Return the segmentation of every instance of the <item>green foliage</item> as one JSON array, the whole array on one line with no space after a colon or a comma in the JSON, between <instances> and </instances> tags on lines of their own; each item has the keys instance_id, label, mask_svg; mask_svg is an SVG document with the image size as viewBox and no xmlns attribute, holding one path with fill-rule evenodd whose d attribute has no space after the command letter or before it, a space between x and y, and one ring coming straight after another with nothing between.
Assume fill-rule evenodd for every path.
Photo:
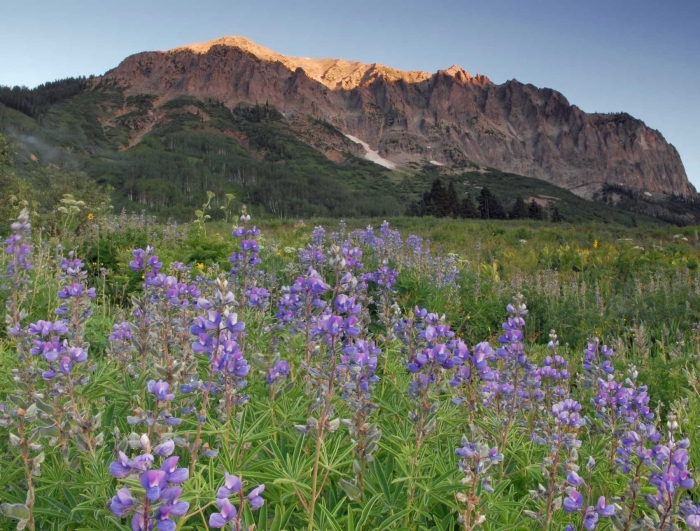
<instances>
[{"instance_id":1,"label":"green foliage","mask_svg":"<svg viewBox=\"0 0 700 531\"><path fill-rule=\"evenodd\" d=\"M684 399L680 421L692 441L692 463L700 462L700 441L694 426L700 425L700 385L695 374L700 336L700 248L694 240L694 228L647 226L627 229L608 224L544 224L533 221L468 221L445 218L394 218L391 223L405 235L414 233L459 256L460 278L458 290L440 289L427 280L431 271L401 272L397 286L400 306L405 309L418 305L448 316L447 320L470 345L502 334L503 308L514 292L523 292L530 309L526 331L528 354L537 359L544 357L550 329L556 328L573 372L579 371L582 349L589 336L599 334L616 352L615 362L618 372L634 363L653 400L664 402L663 413ZM234 247L227 222L212 220L203 235L191 228L188 236L172 238L172 226L154 223L149 217L101 217L92 223L98 227L76 233L62 243L73 244L88 267L97 296L86 336L97 369L79 393L95 404L104 402L105 446L66 463L55 449L48 449L41 477L36 477L37 503L34 511L38 529L57 530L101 529L115 531L129 528L105 507L117 484L109 472L117 430L122 434L132 431L125 418L142 405L145 376L125 375L105 357L111 327L130 307L130 295L139 293L140 276L129 269L130 249L154 244L167 272L172 261L191 263L196 275L212 266L225 266ZM352 485L351 437L343 429L329 436L320 455L324 487L315 512L315 529L396 529L457 530L457 493L461 487L454 452L463 433L471 433L463 409L449 402L447 385L437 413L435 437L418 450L412 440L414 427L407 419L409 377L402 363L399 344L389 342L386 377L378 384L376 395L382 439L374 461L369 464L362 497ZM308 411L303 385L297 384L275 400L270 397L263 372L252 370L249 379L250 403L226 426L212 416L204 427L205 438L220 451L217 460L198 465L197 472L186 484L184 498L192 508L179 529L203 531L225 469L241 474L248 484L266 483L265 508L259 513L244 513L244 525L277 531L309 528L299 492L308 496L314 455L291 426L306 422ZM541 528L520 512L531 501L528 492L544 479L540 467L545 451L531 442L526 429L517 428L509 435L503 477L495 483L496 493L483 496L487 518L482 528L489 531ZM265 236L261 267L287 282L299 272L284 268L289 256L308 242L313 225L324 224L331 230L333 221L318 219L298 228L289 220L255 220ZM53 237L37 259L34 275L35 288L27 304L31 320L53 318L59 283L51 256L59 239ZM0 450L0 502L7 517L0 517L0 529L14 529L13 515L24 517L24 482L19 461ZM256 317L253 310L240 308L247 322L246 355L268 354L270 322ZM597 495L620 493L624 487L600 464L593 478ZM582 458L593 455L604 464L605 436L590 435L580 450ZM0 367L14 367L15 355L4 340L0 345ZM0 402L4 403L13 384L10 371L1 371ZM304 347L296 338L287 345L290 362L298 368L298 351ZM348 220L349 229L377 226L382 219ZM488 411L476 422L487 434L496 430ZM376 256L363 256L366 271L377 266ZM568 521L560 513L552 528L562 529ZM185 419L181 430L194 430L195 422ZM349 413L339 405L339 418Z\"/></svg>"}]
</instances>

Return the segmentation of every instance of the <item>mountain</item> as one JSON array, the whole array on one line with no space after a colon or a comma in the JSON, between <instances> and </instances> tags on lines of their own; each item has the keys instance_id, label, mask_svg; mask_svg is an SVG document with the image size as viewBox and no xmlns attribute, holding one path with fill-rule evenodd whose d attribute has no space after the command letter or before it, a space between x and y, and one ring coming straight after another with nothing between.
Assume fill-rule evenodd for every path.
<instances>
[{"instance_id":1,"label":"mountain","mask_svg":"<svg viewBox=\"0 0 700 531\"><path fill-rule=\"evenodd\" d=\"M636 224L659 220L681 224L700 222L700 202L682 167L677 151L658 133L626 114L585 114L555 91L510 81L498 86L482 75L473 76L456 66L433 74L336 59L311 59L284 56L237 36L162 52L145 52L131 56L103 76L61 80L32 89L0 86L0 132L15 142L14 172L40 191L47 212L56 201L43 191L47 182L54 183L55 194L80 182L83 190L92 190L81 175L109 190L116 210L146 211L187 221L207 199L207 192L214 192L211 215L222 217L229 192L255 209L280 217L384 217L400 215L429 188L436 177L454 185L457 194L475 196L486 185L509 206L517 196L540 203L569 222L597 221Z\"/></svg>"},{"instance_id":2,"label":"mountain","mask_svg":"<svg viewBox=\"0 0 700 531\"><path fill-rule=\"evenodd\" d=\"M431 161L456 168L487 167L546 180L590 199L608 183L650 193L671 193L686 197L697 193L687 178L678 152L660 133L627 114L589 114L570 104L562 94L550 89L541 89L512 80L496 85L483 75L473 76L456 65L433 74L415 71L405 72L378 64L366 64L338 59L314 59L283 56L241 37L227 37L204 43L184 46L165 52L144 52L129 57L102 78L124 89L126 95L155 94L158 104L183 95L217 99L230 107L242 102L268 102L287 116L307 115L329 123L340 131L365 142L382 157L402 166L409 162Z\"/></svg>"}]
</instances>

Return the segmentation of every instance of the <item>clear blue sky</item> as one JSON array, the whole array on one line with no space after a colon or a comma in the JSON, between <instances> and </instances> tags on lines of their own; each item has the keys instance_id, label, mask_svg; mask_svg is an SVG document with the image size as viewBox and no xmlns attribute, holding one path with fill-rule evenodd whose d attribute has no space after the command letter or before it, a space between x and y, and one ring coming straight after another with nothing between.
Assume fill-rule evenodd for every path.
<instances>
[{"instance_id":1,"label":"clear blue sky","mask_svg":"<svg viewBox=\"0 0 700 531\"><path fill-rule=\"evenodd\" d=\"M123 0L116 2L96 0L28 0L5 3L0 11L0 84L32 86L62 77L104 73L130 54L148 50L161 50L229 35L241 35L283 54L316 57L339 57L366 62L378 62L402 69L436 70L458 64L473 74L483 73L499 84L511 78L560 91L572 102L588 112L626 111L660 131L679 151L690 179L700 189L700 0L478 0L370 0L252 0Z\"/></svg>"}]
</instances>

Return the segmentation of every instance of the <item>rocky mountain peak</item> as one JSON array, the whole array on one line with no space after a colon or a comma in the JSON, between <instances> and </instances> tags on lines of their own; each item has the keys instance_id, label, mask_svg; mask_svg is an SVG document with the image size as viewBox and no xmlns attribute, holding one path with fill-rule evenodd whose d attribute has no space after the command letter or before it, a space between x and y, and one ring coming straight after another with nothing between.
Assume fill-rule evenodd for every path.
<instances>
[{"instance_id":1,"label":"rocky mountain peak","mask_svg":"<svg viewBox=\"0 0 700 531\"><path fill-rule=\"evenodd\" d=\"M485 75L479 74L474 76L458 65L454 64L449 68L445 70L439 70L437 75L441 74L449 76L462 83L473 83L481 85L492 82Z\"/></svg>"},{"instance_id":2,"label":"rocky mountain peak","mask_svg":"<svg viewBox=\"0 0 700 531\"><path fill-rule=\"evenodd\" d=\"M331 89L349 90L370 82L382 76L392 82L402 80L408 83L416 83L430 79L432 74L420 71L402 71L378 63L366 64L359 62L342 59L298 57L284 55L257 44L242 36L228 36L202 43L192 44L172 49L164 53L191 52L197 54L207 54L215 47L219 46L238 49L254 56L264 62L279 62L292 71L301 68L309 78L321 83Z\"/></svg>"},{"instance_id":3,"label":"rocky mountain peak","mask_svg":"<svg viewBox=\"0 0 700 531\"><path fill-rule=\"evenodd\" d=\"M689 182L678 152L656 131L626 114L590 114L571 104L560 92L511 80L499 85L480 74L475 76L456 65L433 74L421 71L403 71L378 63L367 64L343 59L296 57L282 55L242 37L233 36L181 47L164 52L146 52L129 57L103 77L123 88L126 94L152 94L160 104L183 95L216 99L231 107L241 103L267 102L280 110L288 120L295 116L310 116L364 142L391 164L434 163L456 168L494 167L504 171L546 180L585 197L594 197L607 183L647 192L695 196L696 191Z\"/></svg>"}]
</instances>

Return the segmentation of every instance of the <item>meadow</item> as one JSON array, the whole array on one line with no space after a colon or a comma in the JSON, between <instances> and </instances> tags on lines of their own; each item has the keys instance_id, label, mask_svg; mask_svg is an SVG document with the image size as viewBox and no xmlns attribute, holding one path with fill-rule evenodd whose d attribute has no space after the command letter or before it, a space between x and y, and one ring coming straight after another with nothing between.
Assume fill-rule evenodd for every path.
<instances>
[{"instance_id":1,"label":"meadow","mask_svg":"<svg viewBox=\"0 0 700 531\"><path fill-rule=\"evenodd\" d=\"M0 353L0 529L58 530L317 530L700 529L699 493L693 477L700 460L700 383L697 372L700 338L700 244L696 227L642 226L412 218L291 221L252 219L245 210L225 221L179 224L139 214L90 213L68 204L50 231L34 226L26 210L9 229L2 258L5 322Z\"/></svg>"}]
</instances>

